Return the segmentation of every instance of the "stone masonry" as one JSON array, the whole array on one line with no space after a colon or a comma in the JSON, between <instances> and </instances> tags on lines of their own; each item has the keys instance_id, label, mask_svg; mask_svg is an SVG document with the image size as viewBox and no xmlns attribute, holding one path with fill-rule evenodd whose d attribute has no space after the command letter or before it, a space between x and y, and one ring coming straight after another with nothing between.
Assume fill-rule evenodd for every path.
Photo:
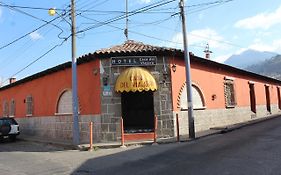
<instances>
[{"instance_id":1,"label":"stone masonry","mask_svg":"<svg viewBox=\"0 0 281 175\"><path fill-rule=\"evenodd\" d=\"M265 105L259 105L261 106L257 106L257 113L255 114L251 111L250 107L240 107L221 109L216 109L198 110L194 110L194 116L195 130L196 132L200 131L209 130L210 128L221 127L247 121L254 120L260 118L265 117L271 114L275 114L280 113L280 110L279 110L277 105L271 105L272 113L268 113ZM179 117L180 135L188 135L188 112L186 111L180 111L178 112L174 112L174 116L176 119L176 115L177 113Z\"/></svg>"},{"instance_id":2,"label":"stone masonry","mask_svg":"<svg viewBox=\"0 0 281 175\"><path fill-rule=\"evenodd\" d=\"M114 91L115 82L117 78L123 70L127 68L126 66L120 67L112 67L109 59L101 59L101 86L102 111L101 118L101 142L116 141L121 139L120 135L121 131L120 127L121 107L121 94ZM163 57L157 57L157 62L156 66L150 66L144 67L149 70L156 80L158 84L158 90L154 92L154 111L158 118L158 126L157 133L159 137L169 137L174 135L174 127L172 109L171 84L169 67L167 63L167 58ZM110 89L110 92L104 92L105 88ZM106 78L108 82L104 82Z\"/></svg>"},{"instance_id":3,"label":"stone masonry","mask_svg":"<svg viewBox=\"0 0 281 175\"><path fill-rule=\"evenodd\" d=\"M72 137L73 119L72 115L60 115L56 116L36 117L20 118L16 118L20 126L20 131L22 135L27 135L32 137L32 136L40 140L45 139L51 141L65 142L72 143ZM97 115L93 116L89 115L79 116L80 135L80 139L81 143L89 143L89 123L91 120L94 124L93 129L94 127L94 133L93 137L95 142L100 142L101 124L100 117Z\"/></svg>"}]
</instances>

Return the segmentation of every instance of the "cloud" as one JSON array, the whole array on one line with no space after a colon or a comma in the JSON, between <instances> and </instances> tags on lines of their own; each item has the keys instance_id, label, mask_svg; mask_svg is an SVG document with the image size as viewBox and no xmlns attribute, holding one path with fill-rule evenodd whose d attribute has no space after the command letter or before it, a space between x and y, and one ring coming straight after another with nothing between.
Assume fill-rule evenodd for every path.
<instances>
[{"instance_id":1,"label":"cloud","mask_svg":"<svg viewBox=\"0 0 281 175\"><path fill-rule=\"evenodd\" d=\"M43 36L39 33L37 32L39 31L36 31L30 34L29 35L32 40L35 41L43 38Z\"/></svg>"},{"instance_id":2,"label":"cloud","mask_svg":"<svg viewBox=\"0 0 281 175\"><path fill-rule=\"evenodd\" d=\"M231 56L234 55L238 55L247 50L252 49L250 50L265 51L272 52L281 53L281 38L279 39L277 39L268 44L263 43L262 40L258 39L255 39L253 43L246 48L242 48L238 50L234 53L218 56L214 58L214 61L221 62L221 63L223 62Z\"/></svg>"},{"instance_id":3,"label":"cloud","mask_svg":"<svg viewBox=\"0 0 281 175\"><path fill-rule=\"evenodd\" d=\"M259 28L264 29L268 29L273 26L277 24L281 24L281 5L276 11L269 13L264 13L258 14L255 16L254 16L240 20L237 22L236 22L234 26L238 28L251 29L257 29Z\"/></svg>"},{"instance_id":4,"label":"cloud","mask_svg":"<svg viewBox=\"0 0 281 175\"><path fill-rule=\"evenodd\" d=\"M227 60L231 55L232 57L232 54L228 54L224 55L218 56L214 58L214 61L222 63Z\"/></svg>"},{"instance_id":5,"label":"cloud","mask_svg":"<svg viewBox=\"0 0 281 175\"><path fill-rule=\"evenodd\" d=\"M250 48L242 48L238 50L234 53L227 54L219 56L216 56L214 59L214 61L222 63L227 60L227 59L233 55L238 55L245 51L249 49Z\"/></svg>"},{"instance_id":6,"label":"cloud","mask_svg":"<svg viewBox=\"0 0 281 175\"><path fill-rule=\"evenodd\" d=\"M265 51L276 52L280 53L281 51L281 39L275 39L277 40L273 40L272 43L266 44L259 40L255 40L255 42L251 45L249 46L249 50L250 49L261 51Z\"/></svg>"},{"instance_id":7,"label":"cloud","mask_svg":"<svg viewBox=\"0 0 281 175\"><path fill-rule=\"evenodd\" d=\"M2 8L0 6L0 19L2 16Z\"/></svg>"},{"instance_id":8,"label":"cloud","mask_svg":"<svg viewBox=\"0 0 281 175\"><path fill-rule=\"evenodd\" d=\"M207 29L194 30L189 33L188 34L188 44L191 46L205 47L208 42L210 47L210 48L217 49L226 49L227 47L226 45L221 42L225 39L221 36L215 31L211 29L207 28ZM171 40L176 46L173 47L179 46L182 42L182 33L178 33L174 35ZM170 45L171 47L171 44Z\"/></svg>"},{"instance_id":9,"label":"cloud","mask_svg":"<svg viewBox=\"0 0 281 175\"><path fill-rule=\"evenodd\" d=\"M211 29L207 28L208 29L195 30L190 32L189 34L189 38L190 44L200 44L200 42L202 46L202 43L205 47L206 43L210 43L209 44L211 48L224 48L226 47L225 44L220 43L225 39L221 36L215 31Z\"/></svg>"}]
</instances>

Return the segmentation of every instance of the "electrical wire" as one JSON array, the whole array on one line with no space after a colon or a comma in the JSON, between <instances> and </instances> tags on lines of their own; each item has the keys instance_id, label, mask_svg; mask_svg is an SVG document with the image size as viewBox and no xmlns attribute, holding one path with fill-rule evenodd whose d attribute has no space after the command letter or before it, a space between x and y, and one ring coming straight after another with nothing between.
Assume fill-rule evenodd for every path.
<instances>
[{"instance_id":1,"label":"electrical wire","mask_svg":"<svg viewBox=\"0 0 281 175\"><path fill-rule=\"evenodd\" d=\"M216 1L208 2L196 4L185 6L185 8L199 7L211 5L225 3L227 3L235 0L218 0Z\"/></svg>"},{"instance_id":2,"label":"electrical wire","mask_svg":"<svg viewBox=\"0 0 281 175\"><path fill-rule=\"evenodd\" d=\"M165 2L159 1L150 5L134 10L132 13L128 14L128 17L133 15L141 13L145 11L147 11L154 8L168 4L175 1L176 0L169 0L171 1L167 1ZM107 24L120 20L126 18L126 15L121 15L116 17L105 21L100 24L91 26L91 27L86 28L82 30L76 32L79 33L85 32L87 31L95 28L100 27Z\"/></svg>"},{"instance_id":3,"label":"electrical wire","mask_svg":"<svg viewBox=\"0 0 281 175\"><path fill-rule=\"evenodd\" d=\"M93 12L106 14L111 13L119 13L123 14L127 12L123 11L115 11L97 10L89 10L92 8L88 8L85 10L82 9L90 4L95 7L99 6L110 0L104 0L103 2L96 4L98 5L93 5L92 2L88 3L89 4L84 4L82 8L80 9L76 9L77 12ZM47 11L51 8L37 7L27 6L11 5L7 4L3 4L3 2L0 2L0 6L5 7L18 8L22 9L39 10L45 10ZM230 2L235 0L219 0L215 1L196 4L185 6L186 8L199 7L211 5L225 3ZM149 11L151 12L143 12L146 13L157 13L157 11L166 10L172 10L177 8L179 7L173 7L169 8L165 8ZM61 8L55 8L57 12L58 11L65 11L65 9ZM173 13L168 11L165 12L163 11L159 13ZM76 5L78 1L76 1Z\"/></svg>"},{"instance_id":4,"label":"electrical wire","mask_svg":"<svg viewBox=\"0 0 281 175\"><path fill-rule=\"evenodd\" d=\"M176 44L180 44L182 43L175 42L168 40L163 39L156 37L144 34L134 31L130 30L130 33L132 33L142 36L150 38L161 41L172 43ZM111 26L109 27L115 28L119 30L123 30L122 31L125 29L109 24L105 24L105 22L104 25ZM88 18L89 19L99 23L103 23L104 22L99 21L94 19Z\"/></svg>"},{"instance_id":5,"label":"electrical wire","mask_svg":"<svg viewBox=\"0 0 281 175\"><path fill-rule=\"evenodd\" d=\"M222 5L226 3L228 3L233 1L235 0L221 0L216 2L210 3L208 4L212 6L210 6L202 8L199 7L198 9L194 9L192 12L192 10L185 13L190 14L191 14L199 12L205 10L218 6Z\"/></svg>"},{"instance_id":6,"label":"electrical wire","mask_svg":"<svg viewBox=\"0 0 281 175\"><path fill-rule=\"evenodd\" d=\"M159 1L157 2L129 12L129 16L135 15L141 13L147 13L151 10L157 7L159 7L170 3L175 1L177 0L172 0L168 1ZM125 18L125 14L121 11L117 13L122 13L122 15L112 18L103 22L97 21L99 23L94 25L78 31L76 34L83 33L89 30L100 27L106 25L110 25L111 27L113 26L109 24L114 22ZM49 53L57 47L61 46L70 36L66 38L65 38L63 42L53 47L45 53L36 59L20 70L13 75L12 76L12 77L18 74L29 67ZM0 50L10 45L27 36L37 30L38 30L43 27L59 18L58 16L50 21L46 21L45 25L40 26L34 30L15 40L1 47L0 46ZM134 31L129 31L132 33L143 36L158 40L177 44L182 44L180 43L171 41L144 34ZM229 2L234 0L228 0L224 1L222 0L220 1L215 1L211 3L211 1L209 4L205 3L201 3L201 5L198 4L197 6L203 6L210 5L214 4L219 5L223 3ZM77 10L81 12L80 13L75 15L78 16L82 14L82 12L90 12L89 11L85 11ZM115 26L113 27L123 31L123 28L117 27ZM108 11L108 13L112 13L114 11ZM103 0L104 3L109 0ZM35 8L33 9L39 10L39 8ZM193 6L189 6L192 7L196 7L194 4ZM46 8L40 10L47 10ZM62 9L55 9L58 10L64 10ZM3 5L4 4L0 4L2 7ZM193 13L194 13L198 11L194 11ZM176 8L172 8L170 9L174 9Z\"/></svg>"},{"instance_id":7,"label":"electrical wire","mask_svg":"<svg viewBox=\"0 0 281 175\"><path fill-rule=\"evenodd\" d=\"M65 43L71 36L70 34L68 37L64 39L61 43L54 46L46 52L31 62L23 68L21 69L11 76L9 77L14 77L29 67L41 59L49 53L58 47L62 46L64 42ZM9 79L6 79L3 83L7 82Z\"/></svg>"},{"instance_id":8,"label":"electrical wire","mask_svg":"<svg viewBox=\"0 0 281 175\"><path fill-rule=\"evenodd\" d=\"M18 38L0 47L0 51L1 50L15 43L28 36L32 33L50 24L56 20L62 17L60 15L58 16L53 19L49 21L47 21L42 25L25 34ZM63 39L65 38L60 38Z\"/></svg>"},{"instance_id":9,"label":"electrical wire","mask_svg":"<svg viewBox=\"0 0 281 175\"><path fill-rule=\"evenodd\" d=\"M0 2L0 6L5 7L11 8L9 7L14 8L26 9L37 10L44 10L48 11L49 9L50 8L37 7L25 6L11 5L7 4L3 4L3 2ZM63 11L66 9L62 9L56 8L57 11Z\"/></svg>"},{"instance_id":10,"label":"electrical wire","mask_svg":"<svg viewBox=\"0 0 281 175\"><path fill-rule=\"evenodd\" d=\"M45 23L47 23L49 22L45 20L37 17L26 12L21 10L17 9L16 8L7 6L8 8L14 11L16 11L20 13L35 19ZM64 31L62 28L55 24L51 23L48 23L51 25L55 27L60 30L60 33L58 34L58 38L62 39L66 39L65 38L60 36ZM62 14L57 14L60 15L63 19L63 16L66 14L64 13Z\"/></svg>"},{"instance_id":11,"label":"electrical wire","mask_svg":"<svg viewBox=\"0 0 281 175\"><path fill-rule=\"evenodd\" d=\"M0 51L1 50L15 43L24 38L28 36L32 33L40 29L53 22L54 21L60 17L57 17L40 26L27 33L20 37L4 45L0 47Z\"/></svg>"}]
</instances>

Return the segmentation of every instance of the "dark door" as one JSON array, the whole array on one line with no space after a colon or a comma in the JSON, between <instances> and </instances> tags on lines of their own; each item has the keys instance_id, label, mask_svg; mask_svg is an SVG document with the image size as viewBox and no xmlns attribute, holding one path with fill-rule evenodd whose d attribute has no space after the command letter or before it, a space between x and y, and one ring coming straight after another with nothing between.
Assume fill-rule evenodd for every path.
<instances>
[{"instance_id":1,"label":"dark door","mask_svg":"<svg viewBox=\"0 0 281 175\"><path fill-rule=\"evenodd\" d=\"M280 89L281 88L277 87L277 92L278 104L278 108L281 109L281 100L280 93Z\"/></svg>"},{"instance_id":2,"label":"dark door","mask_svg":"<svg viewBox=\"0 0 281 175\"><path fill-rule=\"evenodd\" d=\"M256 113L256 100L255 93L254 84L249 84L250 92L250 96L251 110L252 112Z\"/></svg>"},{"instance_id":3,"label":"dark door","mask_svg":"<svg viewBox=\"0 0 281 175\"><path fill-rule=\"evenodd\" d=\"M122 115L124 123L124 129L125 133L131 133L148 132L152 132L154 128L154 113L153 96L153 92L149 91L150 92L126 92L122 93L121 97L122 107Z\"/></svg>"},{"instance_id":4,"label":"dark door","mask_svg":"<svg viewBox=\"0 0 281 175\"><path fill-rule=\"evenodd\" d=\"M271 112L270 96L269 87L270 86L265 86L266 99L266 103L267 111L270 112Z\"/></svg>"}]
</instances>

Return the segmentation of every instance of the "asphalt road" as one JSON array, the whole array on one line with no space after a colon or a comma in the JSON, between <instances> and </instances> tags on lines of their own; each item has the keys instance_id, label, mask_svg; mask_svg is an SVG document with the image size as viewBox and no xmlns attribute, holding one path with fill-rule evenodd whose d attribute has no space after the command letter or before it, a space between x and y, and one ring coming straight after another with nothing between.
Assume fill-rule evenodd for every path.
<instances>
[{"instance_id":1,"label":"asphalt road","mask_svg":"<svg viewBox=\"0 0 281 175\"><path fill-rule=\"evenodd\" d=\"M264 175L277 175L281 174L281 118L277 118L249 126L227 133L210 136L190 142L158 145L154 146L134 146L124 149L103 149L92 152L65 150L53 146L19 141L14 143L0 143L0 175L13 174L65 174L82 175L91 174L98 175L102 174L106 175L113 174L119 175L159 174L164 175L168 174L201 175L223 175L227 174Z\"/></svg>"}]
</instances>

